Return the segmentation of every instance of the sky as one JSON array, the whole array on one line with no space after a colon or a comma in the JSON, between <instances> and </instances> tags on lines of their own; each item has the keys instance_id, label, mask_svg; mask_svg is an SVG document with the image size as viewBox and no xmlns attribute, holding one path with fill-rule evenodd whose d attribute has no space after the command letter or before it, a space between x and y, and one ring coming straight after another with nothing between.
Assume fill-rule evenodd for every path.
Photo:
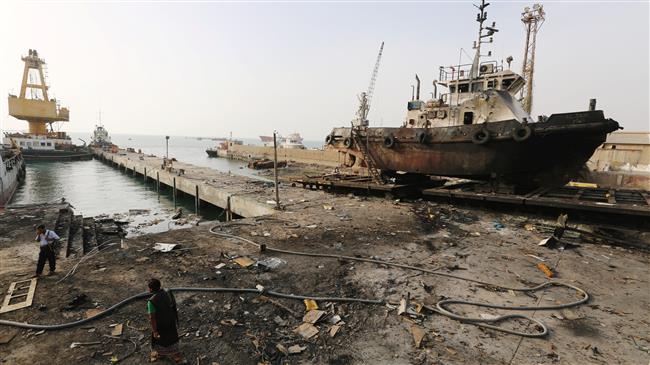
<instances>
[{"instance_id":1,"label":"sky","mask_svg":"<svg viewBox=\"0 0 650 365\"><path fill-rule=\"evenodd\" d=\"M373 126L399 126L403 122L416 72L422 81L422 96L429 96L440 66L469 62L477 32L476 11L471 2L259 2L53 1L27 2L4 0L0 2L0 95L19 92L23 66L20 56L35 48L48 63L50 93L71 110L71 119L61 130L92 133L101 109L102 121L110 133L194 136L254 137L271 134L275 130L282 134L298 132L310 140L322 140L334 126L348 126L357 108L357 94L367 89L380 43L386 42L369 116ZM543 2L547 16L537 40L533 115L587 110L589 98L596 98L605 115L618 121L627 131L650 130L649 28L650 2ZM494 21L500 30L485 50L491 50L493 58L499 62L513 55L512 69L520 73L525 37L520 17L523 8L533 2L492 1L488 9L488 22ZM9 116L5 97L0 101L0 127L4 130L26 130L28 124Z\"/></svg>"}]
</instances>

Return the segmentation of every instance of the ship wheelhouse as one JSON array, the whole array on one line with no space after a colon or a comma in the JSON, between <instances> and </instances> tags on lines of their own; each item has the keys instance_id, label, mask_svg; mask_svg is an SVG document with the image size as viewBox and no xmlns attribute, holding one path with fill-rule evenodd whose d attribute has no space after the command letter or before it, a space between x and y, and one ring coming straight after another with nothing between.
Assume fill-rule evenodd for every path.
<instances>
[{"instance_id":1,"label":"ship wheelhouse","mask_svg":"<svg viewBox=\"0 0 650 365\"><path fill-rule=\"evenodd\" d=\"M516 119L521 121L525 118L529 118L518 110L514 110L507 100L497 97L490 101L490 96L496 90L498 95L509 94L511 102L526 84L523 77L509 69L505 69L495 61L481 62L478 68L478 75L470 78L472 64L456 66L440 67L439 81L434 81L434 90L433 97L430 101L414 100L409 101L407 107L407 117L403 127L412 128L425 128L474 124L507 119ZM447 88L446 92L437 93L437 85Z\"/></svg>"}]
</instances>

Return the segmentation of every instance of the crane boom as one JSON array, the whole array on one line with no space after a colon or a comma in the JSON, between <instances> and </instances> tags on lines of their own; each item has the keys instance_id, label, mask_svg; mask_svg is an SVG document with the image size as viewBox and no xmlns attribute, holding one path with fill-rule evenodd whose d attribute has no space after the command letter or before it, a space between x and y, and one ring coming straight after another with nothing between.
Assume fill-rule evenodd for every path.
<instances>
[{"instance_id":1,"label":"crane boom","mask_svg":"<svg viewBox=\"0 0 650 365\"><path fill-rule=\"evenodd\" d=\"M353 126L363 127L367 127L369 124L367 117L370 109L370 105L371 101L373 95L379 68L381 59L383 52L384 42L382 41L378 54L371 77L369 85L367 91L363 92L358 96L359 102L359 106L355 120L353 120Z\"/></svg>"},{"instance_id":2,"label":"crane boom","mask_svg":"<svg viewBox=\"0 0 650 365\"><path fill-rule=\"evenodd\" d=\"M536 45L536 37L539 30L545 20L545 13L541 4L535 4L531 10L528 6L525 8L521 19L526 30L526 41L522 71L522 75L527 85L522 90L521 98L523 106L526 112L531 113L533 102L533 81Z\"/></svg>"}]
</instances>

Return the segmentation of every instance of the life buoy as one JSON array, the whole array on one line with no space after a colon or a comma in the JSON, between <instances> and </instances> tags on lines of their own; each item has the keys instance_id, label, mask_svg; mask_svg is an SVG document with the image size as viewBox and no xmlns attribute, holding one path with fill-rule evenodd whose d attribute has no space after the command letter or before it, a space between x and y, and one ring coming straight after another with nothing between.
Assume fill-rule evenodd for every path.
<instances>
[{"instance_id":1,"label":"life buoy","mask_svg":"<svg viewBox=\"0 0 650 365\"><path fill-rule=\"evenodd\" d=\"M486 143L490 140L490 136L489 131L488 131L484 129L480 129L475 131L472 135L472 141L473 143L481 145Z\"/></svg>"},{"instance_id":2,"label":"life buoy","mask_svg":"<svg viewBox=\"0 0 650 365\"><path fill-rule=\"evenodd\" d=\"M353 144L352 138L348 137L346 138L345 138L343 142L345 147L348 148L352 148Z\"/></svg>"},{"instance_id":3,"label":"life buoy","mask_svg":"<svg viewBox=\"0 0 650 365\"><path fill-rule=\"evenodd\" d=\"M334 136L332 134L328 134L330 135L327 135L325 139L325 143L328 144L328 145L333 143L334 141Z\"/></svg>"},{"instance_id":4,"label":"life buoy","mask_svg":"<svg viewBox=\"0 0 650 365\"><path fill-rule=\"evenodd\" d=\"M388 148L392 148L395 144L395 139L393 135L391 133L384 138L384 146Z\"/></svg>"},{"instance_id":5,"label":"life buoy","mask_svg":"<svg viewBox=\"0 0 650 365\"><path fill-rule=\"evenodd\" d=\"M532 134L532 129L527 125L521 125L514 128L513 127L512 133L512 137L514 141L520 142L524 141L530 138Z\"/></svg>"},{"instance_id":6,"label":"life buoy","mask_svg":"<svg viewBox=\"0 0 650 365\"><path fill-rule=\"evenodd\" d=\"M426 143L427 138L427 134L424 132L417 132L416 135L416 139L418 142L418 143L422 144Z\"/></svg>"}]
</instances>

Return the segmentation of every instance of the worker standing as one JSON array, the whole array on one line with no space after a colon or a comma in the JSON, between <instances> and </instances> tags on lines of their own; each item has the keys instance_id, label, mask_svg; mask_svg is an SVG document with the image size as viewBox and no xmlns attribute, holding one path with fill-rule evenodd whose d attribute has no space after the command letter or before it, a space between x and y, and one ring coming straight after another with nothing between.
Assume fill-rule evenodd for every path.
<instances>
[{"instance_id":1,"label":"worker standing","mask_svg":"<svg viewBox=\"0 0 650 365\"><path fill-rule=\"evenodd\" d=\"M42 224L37 227L37 234L35 241L40 243L40 248L36 271L35 277L41 276L45 265L45 261L47 260L49 264L49 271L48 275L54 275L56 267L55 246L56 243L60 238L54 231L46 229Z\"/></svg>"},{"instance_id":2,"label":"worker standing","mask_svg":"<svg viewBox=\"0 0 650 365\"><path fill-rule=\"evenodd\" d=\"M169 357L177 364L184 364L186 363L179 349L178 322L178 314L175 299L172 292L162 289L159 279L151 278L148 283L149 292L153 294L147 302L147 311L149 315L152 330L151 343L151 350L150 361L155 362L162 356Z\"/></svg>"}]
</instances>

